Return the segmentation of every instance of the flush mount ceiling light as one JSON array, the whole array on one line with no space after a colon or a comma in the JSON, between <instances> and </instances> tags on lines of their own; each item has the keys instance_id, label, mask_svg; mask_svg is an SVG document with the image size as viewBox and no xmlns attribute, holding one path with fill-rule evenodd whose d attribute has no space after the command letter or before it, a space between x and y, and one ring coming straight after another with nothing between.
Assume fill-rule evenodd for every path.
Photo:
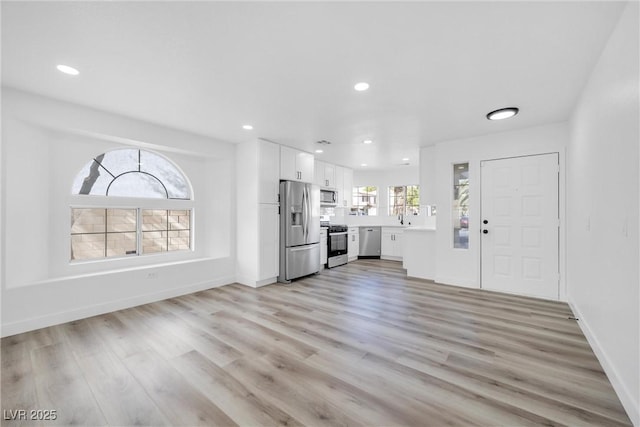
<instances>
[{"instance_id":1,"label":"flush mount ceiling light","mask_svg":"<svg viewBox=\"0 0 640 427\"><path fill-rule=\"evenodd\" d=\"M246 130L252 130L253 128L253 126L251 125L246 124L248 125L243 125L242 128Z\"/></svg>"},{"instance_id":2,"label":"flush mount ceiling light","mask_svg":"<svg viewBox=\"0 0 640 427\"><path fill-rule=\"evenodd\" d=\"M323 150L321 149L317 149L316 148L315 153L323 153Z\"/></svg>"},{"instance_id":3,"label":"flush mount ceiling light","mask_svg":"<svg viewBox=\"0 0 640 427\"><path fill-rule=\"evenodd\" d=\"M66 74L75 76L79 74L78 70L72 67L65 65L61 64L56 66L57 69L61 72Z\"/></svg>"},{"instance_id":4,"label":"flush mount ceiling light","mask_svg":"<svg viewBox=\"0 0 640 427\"><path fill-rule=\"evenodd\" d=\"M406 158L402 158L402 161L406 161L405 162L410 160L411 159L404 157Z\"/></svg>"},{"instance_id":5,"label":"flush mount ceiling light","mask_svg":"<svg viewBox=\"0 0 640 427\"><path fill-rule=\"evenodd\" d=\"M369 139L364 140L362 141L364 145L365 144L371 144L373 141Z\"/></svg>"},{"instance_id":6,"label":"flush mount ceiling light","mask_svg":"<svg viewBox=\"0 0 640 427\"><path fill-rule=\"evenodd\" d=\"M368 88L369 90L369 84L365 82L359 82L353 86L356 91L366 91Z\"/></svg>"},{"instance_id":7,"label":"flush mount ceiling light","mask_svg":"<svg viewBox=\"0 0 640 427\"><path fill-rule=\"evenodd\" d=\"M488 120L501 120L509 118L514 116L519 113L519 109L515 107L508 107L506 108L502 108L491 112L486 115Z\"/></svg>"},{"instance_id":8,"label":"flush mount ceiling light","mask_svg":"<svg viewBox=\"0 0 640 427\"><path fill-rule=\"evenodd\" d=\"M368 165L366 163L362 163L361 165L362 167L366 167Z\"/></svg>"}]
</instances>

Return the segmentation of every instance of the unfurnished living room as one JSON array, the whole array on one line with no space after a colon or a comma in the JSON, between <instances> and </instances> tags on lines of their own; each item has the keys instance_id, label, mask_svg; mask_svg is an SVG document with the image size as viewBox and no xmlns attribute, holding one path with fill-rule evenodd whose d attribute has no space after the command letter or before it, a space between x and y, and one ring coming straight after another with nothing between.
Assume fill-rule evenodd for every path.
<instances>
[{"instance_id":1,"label":"unfurnished living room","mask_svg":"<svg viewBox=\"0 0 640 427\"><path fill-rule=\"evenodd\" d=\"M469 426L640 426L640 83L640 4L636 1L326 1L1 1L2 58L0 171L1 425L160 426Z\"/></svg>"}]
</instances>

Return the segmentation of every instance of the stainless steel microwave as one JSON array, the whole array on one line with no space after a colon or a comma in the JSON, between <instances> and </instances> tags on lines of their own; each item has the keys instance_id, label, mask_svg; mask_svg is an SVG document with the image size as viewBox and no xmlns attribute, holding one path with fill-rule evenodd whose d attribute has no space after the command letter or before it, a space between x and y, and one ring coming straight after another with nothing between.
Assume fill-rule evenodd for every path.
<instances>
[{"instance_id":1,"label":"stainless steel microwave","mask_svg":"<svg viewBox=\"0 0 640 427\"><path fill-rule=\"evenodd\" d=\"M321 189L320 192L320 204L326 206L336 206L337 204L337 192L332 190L327 190Z\"/></svg>"}]
</instances>

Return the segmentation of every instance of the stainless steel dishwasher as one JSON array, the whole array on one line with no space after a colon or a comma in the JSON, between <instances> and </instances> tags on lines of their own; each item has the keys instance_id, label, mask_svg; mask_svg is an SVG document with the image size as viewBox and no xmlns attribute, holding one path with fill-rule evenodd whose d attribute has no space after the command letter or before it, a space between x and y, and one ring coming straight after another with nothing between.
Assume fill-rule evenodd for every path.
<instances>
[{"instance_id":1,"label":"stainless steel dishwasher","mask_svg":"<svg viewBox=\"0 0 640 427\"><path fill-rule=\"evenodd\" d=\"M375 257L379 258L381 254L381 226L367 227L360 226L359 231L359 257Z\"/></svg>"}]
</instances>

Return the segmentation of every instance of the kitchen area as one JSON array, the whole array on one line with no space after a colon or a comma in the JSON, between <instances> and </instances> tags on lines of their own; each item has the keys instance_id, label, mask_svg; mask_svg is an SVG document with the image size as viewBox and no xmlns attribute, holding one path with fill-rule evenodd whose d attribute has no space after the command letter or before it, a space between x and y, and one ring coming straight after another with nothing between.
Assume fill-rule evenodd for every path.
<instances>
[{"instance_id":1,"label":"kitchen area","mask_svg":"<svg viewBox=\"0 0 640 427\"><path fill-rule=\"evenodd\" d=\"M238 282L254 287L280 282L288 283L298 278L317 273L326 268L336 268L362 258L375 258L402 262L409 276L432 279L435 268L435 215L426 215L436 210L415 198L417 205L399 211L397 206L389 207L389 203L407 198L388 196L394 189L419 188L418 165L403 165L387 171L358 171L322 160L316 155L262 139L239 144L237 155L237 176L239 187L246 190L237 198L238 232L237 251L244 256L238 258ZM366 189L367 194L360 194L361 189Z\"/></svg>"}]
</instances>

